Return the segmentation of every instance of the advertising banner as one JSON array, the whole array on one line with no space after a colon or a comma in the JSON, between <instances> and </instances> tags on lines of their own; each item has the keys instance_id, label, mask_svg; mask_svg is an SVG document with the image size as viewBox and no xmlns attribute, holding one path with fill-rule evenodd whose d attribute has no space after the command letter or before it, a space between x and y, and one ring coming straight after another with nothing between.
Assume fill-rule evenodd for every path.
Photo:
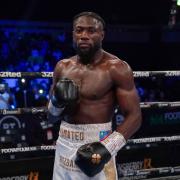
<instances>
[{"instance_id":1,"label":"advertising banner","mask_svg":"<svg viewBox=\"0 0 180 180\"><path fill-rule=\"evenodd\" d=\"M48 157L34 158L31 158L18 160L14 160L6 161L0 163L0 180L51 180L52 178L53 165L54 157L52 156Z\"/></svg>"}]
</instances>

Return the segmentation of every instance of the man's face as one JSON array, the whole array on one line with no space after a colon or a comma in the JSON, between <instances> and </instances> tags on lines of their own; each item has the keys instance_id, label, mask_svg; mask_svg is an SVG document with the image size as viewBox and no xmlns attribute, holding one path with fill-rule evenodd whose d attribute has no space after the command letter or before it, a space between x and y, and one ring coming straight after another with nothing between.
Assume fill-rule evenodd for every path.
<instances>
[{"instance_id":1,"label":"man's face","mask_svg":"<svg viewBox=\"0 0 180 180\"><path fill-rule=\"evenodd\" d=\"M85 16L81 16L74 22L73 29L73 39L74 47L77 51L78 55L82 58L86 58L85 59L89 57L90 58L94 55L96 51L100 49L102 45L102 41L104 37L104 33L102 23L96 19L92 17Z\"/></svg>"}]
</instances>

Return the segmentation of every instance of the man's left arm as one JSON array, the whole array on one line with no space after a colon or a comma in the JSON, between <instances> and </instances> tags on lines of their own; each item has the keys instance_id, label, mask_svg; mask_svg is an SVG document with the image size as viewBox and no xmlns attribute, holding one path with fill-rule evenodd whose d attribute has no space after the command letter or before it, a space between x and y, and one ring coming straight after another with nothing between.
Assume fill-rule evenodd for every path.
<instances>
[{"instance_id":1,"label":"man's left arm","mask_svg":"<svg viewBox=\"0 0 180 180\"><path fill-rule=\"evenodd\" d=\"M110 160L112 156L116 155L119 150L126 144L127 139L133 135L137 130L140 126L141 122L141 112L138 95L135 86L133 77L133 73L131 69L127 63L117 60L112 66L110 72L115 89L115 93L116 99L120 107L124 117L123 123L117 127L116 131L112 132L107 138L100 142L95 142L83 145L78 149L77 153L77 157L75 161L76 165L78 165L81 170L87 175L91 177L95 175L101 171L106 163ZM92 160L94 154L99 156L100 160L98 163L94 163Z\"/></svg>"},{"instance_id":2,"label":"man's left arm","mask_svg":"<svg viewBox=\"0 0 180 180\"><path fill-rule=\"evenodd\" d=\"M142 117L141 116L141 112L138 94L137 93L134 81L133 73L130 67L126 62L122 61L117 61L112 65L111 70L111 75L115 88L115 96L118 104L121 110L122 115L124 116L124 120L121 124L117 126L116 131L109 135L106 139L101 142L106 148L112 156L116 155L119 150L125 145L127 141L139 128L141 124Z\"/></svg>"},{"instance_id":3,"label":"man's left arm","mask_svg":"<svg viewBox=\"0 0 180 180\"><path fill-rule=\"evenodd\" d=\"M138 93L137 92L134 81L133 73L130 67L127 63L123 62L122 63L117 65L113 75L115 83L116 89L115 91L116 95L117 102L124 117L124 121L117 127L116 131L122 134L126 140L130 138L139 128L141 124L142 119L141 115L141 111ZM119 68L117 67L120 66Z\"/></svg>"}]
</instances>

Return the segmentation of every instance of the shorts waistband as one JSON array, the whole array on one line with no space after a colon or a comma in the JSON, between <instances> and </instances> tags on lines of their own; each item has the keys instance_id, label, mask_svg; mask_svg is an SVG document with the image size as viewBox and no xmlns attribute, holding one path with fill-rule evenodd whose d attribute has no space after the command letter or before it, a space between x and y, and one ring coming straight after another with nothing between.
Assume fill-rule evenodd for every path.
<instances>
[{"instance_id":1,"label":"shorts waistband","mask_svg":"<svg viewBox=\"0 0 180 180\"><path fill-rule=\"evenodd\" d=\"M70 124L64 121L62 121L60 126L59 137L62 139L67 140L71 142L87 142L87 143L92 141L98 141L103 139L111 133L112 125L112 123L110 122L106 123L94 124Z\"/></svg>"}]
</instances>

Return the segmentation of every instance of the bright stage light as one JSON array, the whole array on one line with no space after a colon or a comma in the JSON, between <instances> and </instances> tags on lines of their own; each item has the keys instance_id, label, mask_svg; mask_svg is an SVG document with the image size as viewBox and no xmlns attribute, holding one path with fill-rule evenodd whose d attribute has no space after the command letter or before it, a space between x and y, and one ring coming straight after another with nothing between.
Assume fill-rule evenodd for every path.
<instances>
[{"instance_id":1,"label":"bright stage light","mask_svg":"<svg viewBox=\"0 0 180 180\"><path fill-rule=\"evenodd\" d=\"M177 0L177 5L180 6L180 0Z\"/></svg>"}]
</instances>

